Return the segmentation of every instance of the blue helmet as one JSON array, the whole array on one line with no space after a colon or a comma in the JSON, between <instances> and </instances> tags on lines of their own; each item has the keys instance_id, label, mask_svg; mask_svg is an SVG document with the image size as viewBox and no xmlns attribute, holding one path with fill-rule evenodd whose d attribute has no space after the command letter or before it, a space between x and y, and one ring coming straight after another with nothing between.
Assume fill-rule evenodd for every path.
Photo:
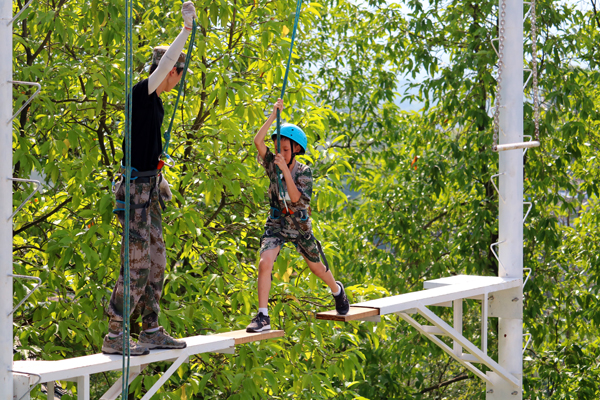
<instances>
[{"instance_id":1,"label":"blue helmet","mask_svg":"<svg viewBox=\"0 0 600 400\"><path fill-rule=\"evenodd\" d=\"M297 126L293 124L286 124L281 124L280 132L280 136L290 139L299 144L302 149L298 154L300 155L305 154L307 145L307 137L305 133ZM277 137L277 130L275 129L271 136L274 141Z\"/></svg>"}]
</instances>

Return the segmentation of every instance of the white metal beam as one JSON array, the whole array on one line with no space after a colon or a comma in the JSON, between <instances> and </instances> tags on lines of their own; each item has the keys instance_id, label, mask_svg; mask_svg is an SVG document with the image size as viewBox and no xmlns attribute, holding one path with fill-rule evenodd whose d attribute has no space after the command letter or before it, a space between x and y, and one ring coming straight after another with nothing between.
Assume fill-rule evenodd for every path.
<instances>
[{"instance_id":1,"label":"white metal beam","mask_svg":"<svg viewBox=\"0 0 600 400\"><path fill-rule=\"evenodd\" d=\"M12 217L12 186L10 179L12 175L12 124L8 123L12 114L12 84L8 81L12 81L12 26L10 22L12 18L12 0L0 0L0 141L0 389L0 400L13 400L13 375L12 371L13 351L13 320L11 312L13 303L13 296L12 271Z\"/></svg>"},{"instance_id":2,"label":"white metal beam","mask_svg":"<svg viewBox=\"0 0 600 400\"><path fill-rule=\"evenodd\" d=\"M122 376L117 379L117 380L111 387L110 389L101 396L100 400L115 400L121 395L122 391ZM129 382L132 382L136 377L140 375L143 370L145 369L146 365L143 365L130 368L129 378Z\"/></svg>"},{"instance_id":3,"label":"white metal beam","mask_svg":"<svg viewBox=\"0 0 600 400\"><path fill-rule=\"evenodd\" d=\"M464 348L481 363L483 363L496 373L508 383L514 386L520 386L520 380L514 376L502 366L495 362L492 358L485 354L461 334L431 311L425 307L420 307L418 310L420 315L426 318L430 322L440 329L446 331L450 337ZM460 355L456 354L454 350L451 350L452 356L456 359L461 359Z\"/></svg>"},{"instance_id":4,"label":"white metal beam","mask_svg":"<svg viewBox=\"0 0 600 400\"><path fill-rule=\"evenodd\" d=\"M499 254L498 277L523 279L523 151L501 151L499 157L499 191L504 201L499 201ZM504 45L504 66L502 74L501 91L502 102L500 110L500 127L499 144L506 145L523 142L523 0L498 0L501 8L503 2L506 6L505 13L505 25L503 41ZM487 400L497 399L497 393L510 393L510 399L522 400L522 316L499 317L498 364L517 379L518 389L511 387L503 380L493 381L492 393L487 394ZM522 300L522 287L515 287L516 297ZM514 303L503 301L500 307L511 307ZM522 302L518 300L518 305L522 312Z\"/></svg>"},{"instance_id":5,"label":"white metal beam","mask_svg":"<svg viewBox=\"0 0 600 400\"><path fill-rule=\"evenodd\" d=\"M404 312L408 309L434 305L460 299L476 297L481 299L481 296L490 292L499 291L523 285L521 277L501 278L501 277L460 275L449 278L443 278L449 280L447 284L435 286L430 289L377 299L351 305L354 307L363 307L379 309L379 315L384 315L393 313Z\"/></svg>"}]
</instances>

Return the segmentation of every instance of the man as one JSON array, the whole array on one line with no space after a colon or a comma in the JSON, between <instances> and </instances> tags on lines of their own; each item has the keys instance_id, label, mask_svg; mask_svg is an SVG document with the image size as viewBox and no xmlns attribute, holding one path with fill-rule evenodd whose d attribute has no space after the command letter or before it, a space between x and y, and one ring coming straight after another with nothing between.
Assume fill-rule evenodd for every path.
<instances>
[{"instance_id":1,"label":"man","mask_svg":"<svg viewBox=\"0 0 600 400\"><path fill-rule=\"evenodd\" d=\"M138 310L142 318L142 330L137 344L130 338L130 355L148 354L149 349L164 348L186 348L186 343L182 340L174 339L158 325L159 303L162 292L166 262L166 252L162 234L162 225L160 204L158 167L159 159L162 153L162 138L161 127L164 115L164 110L160 95L175 88L180 81L185 63L185 55L182 51L192 28L193 20L196 16L194 5L190 2L185 2L181 8L185 26L170 47L161 46L154 49L149 78L138 82L132 89L131 152L132 178L130 184L131 201L129 258L130 258L130 311ZM124 281L123 272L124 248L121 247L121 268L119 277L111 297L108 312L110 318L109 332L104 338L102 352L109 354L123 354L122 326L124 318L132 317L123 315L124 303ZM125 184L122 180L116 188L117 202L123 204L125 200ZM124 226L124 209L120 208L119 216L120 222Z\"/></svg>"}]
</instances>

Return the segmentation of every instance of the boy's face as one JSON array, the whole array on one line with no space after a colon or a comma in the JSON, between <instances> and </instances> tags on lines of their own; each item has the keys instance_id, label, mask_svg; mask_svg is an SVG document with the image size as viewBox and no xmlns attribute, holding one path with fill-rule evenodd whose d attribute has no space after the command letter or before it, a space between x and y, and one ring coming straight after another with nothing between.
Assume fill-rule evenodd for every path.
<instances>
[{"instance_id":1,"label":"boy's face","mask_svg":"<svg viewBox=\"0 0 600 400\"><path fill-rule=\"evenodd\" d=\"M280 141L280 147L281 151L280 152L284 157L286 164L290 163L292 159L292 148L290 140L282 137ZM297 154L300 152L301 148L298 144L294 143L294 153ZM277 141L278 140L274 139L274 148L277 149Z\"/></svg>"}]
</instances>

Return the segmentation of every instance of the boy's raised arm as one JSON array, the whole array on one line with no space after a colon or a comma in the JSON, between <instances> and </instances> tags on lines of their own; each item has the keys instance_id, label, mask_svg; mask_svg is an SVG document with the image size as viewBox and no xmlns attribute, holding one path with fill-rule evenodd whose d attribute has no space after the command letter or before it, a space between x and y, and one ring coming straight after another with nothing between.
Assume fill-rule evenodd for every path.
<instances>
[{"instance_id":1,"label":"boy's raised arm","mask_svg":"<svg viewBox=\"0 0 600 400\"><path fill-rule=\"evenodd\" d=\"M277 109L283 110L283 101L280 99L278 99L274 106L271 114L256 135L254 139L254 143L258 151L260 158L264 160L265 155L267 151L267 147L264 141L267 134L273 122L275 121L277 113Z\"/></svg>"}]
</instances>

